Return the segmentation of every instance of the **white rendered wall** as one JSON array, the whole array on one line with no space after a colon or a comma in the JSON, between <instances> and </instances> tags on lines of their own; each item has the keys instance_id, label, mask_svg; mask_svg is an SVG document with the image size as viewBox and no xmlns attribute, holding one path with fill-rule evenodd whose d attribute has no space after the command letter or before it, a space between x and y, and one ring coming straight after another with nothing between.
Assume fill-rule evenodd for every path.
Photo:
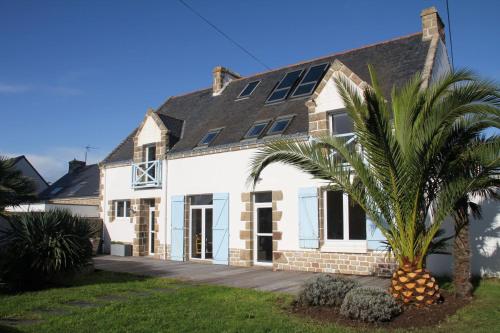
<instances>
[{"instance_id":1,"label":"white rendered wall","mask_svg":"<svg viewBox=\"0 0 500 333\"><path fill-rule=\"evenodd\" d=\"M334 77L343 76L341 77L347 78L344 74L340 72L335 72L332 76L328 81L323 89L315 101L316 103L316 109L315 113L326 112L338 109L344 108L344 105L340 95L339 96L338 90L334 81ZM359 93L361 93L361 89L353 84L353 85Z\"/></svg>"},{"instance_id":2,"label":"white rendered wall","mask_svg":"<svg viewBox=\"0 0 500 333\"><path fill-rule=\"evenodd\" d=\"M163 188L133 190L131 182L132 167L131 164L114 167L109 167L104 170L104 180L105 184L104 188L103 205L103 219L105 227L105 231L108 234L106 238L112 241L132 242L135 237L134 223L132 218L118 218L111 222L109 221L108 212L108 200L125 200L136 199L161 198L160 206L158 239L163 245L165 242L165 219L167 211L165 191L166 185L166 161L162 161L162 166L163 170L162 175Z\"/></svg>"},{"instance_id":3,"label":"white rendered wall","mask_svg":"<svg viewBox=\"0 0 500 333\"><path fill-rule=\"evenodd\" d=\"M211 193L229 193L229 218L230 222L229 231L229 238L230 248L245 248L245 242L239 238L240 230L244 229L244 222L240 222L241 213L244 209L241 200L241 193L253 191L246 183L250 158L256 149L245 150L179 159L168 160L168 177L167 181L168 207L170 207L171 195L187 195ZM283 191L283 200L278 202L278 210L283 212L282 219L278 224L280 230L284 231L282 240L279 242L280 250L298 250L298 189L302 187L319 186L319 182L311 180L309 176L289 166L277 165L270 165L263 173L255 191ZM168 227L171 223L171 216L167 215ZM170 234L167 241L170 245Z\"/></svg>"},{"instance_id":4,"label":"white rendered wall","mask_svg":"<svg viewBox=\"0 0 500 333\"><path fill-rule=\"evenodd\" d=\"M153 119L149 116L148 116L141 131L138 135L138 146L159 142L161 141L161 132L160 130Z\"/></svg>"}]
</instances>

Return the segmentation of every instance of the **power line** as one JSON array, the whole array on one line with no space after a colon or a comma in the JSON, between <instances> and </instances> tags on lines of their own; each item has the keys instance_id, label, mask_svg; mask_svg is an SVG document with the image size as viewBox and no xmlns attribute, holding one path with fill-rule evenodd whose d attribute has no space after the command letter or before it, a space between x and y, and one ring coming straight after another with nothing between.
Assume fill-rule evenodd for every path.
<instances>
[{"instance_id":1,"label":"power line","mask_svg":"<svg viewBox=\"0 0 500 333\"><path fill-rule=\"evenodd\" d=\"M268 66L256 56L253 54L247 49L229 36L214 24L197 11L183 0L178 0L180 3L200 18L204 21L220 34L225 38L236 46L256 61L265 68L269 70L272 69Z\"/></svg>"},{"instance_id":2,"label":"power line","mask_svg":"<svg viewBox=\"0 0 500 333\"><path fill-rule=\"evenodd\" d=\"M452 69L454 69L454 64L453 49L452 38L451 25L449 7L448 0L446 0L447 19L448 28L450 45L451 61Z\"/></svg>"}]
</instances>

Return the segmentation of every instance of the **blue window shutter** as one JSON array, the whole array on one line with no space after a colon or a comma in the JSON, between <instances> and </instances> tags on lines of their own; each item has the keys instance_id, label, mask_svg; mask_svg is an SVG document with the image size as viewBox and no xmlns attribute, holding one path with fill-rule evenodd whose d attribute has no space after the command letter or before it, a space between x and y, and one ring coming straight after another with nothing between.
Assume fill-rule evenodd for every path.
<instances>
[{"instance_id":1,"label":"blue window shutter","mask_svg":"<svg viewBox=\"0 0 500 333\"><path fill-rule=\"evenodd\" d=\"M384 250L387 246L382 242L386 240L386 238L385 237L372 221L367 217L366 222L366 228L367 246L369 250Z\"/></svg>"},{"instance_id":2,"label":"blue window shutter","mask_svg":"<svg viewBox=\"0 0 500 333\"><path fill-rule=\"evenodd\" d=\"M171 260L180 261L184 261L184 196L172 196L171 199Z\"/></svg>"},{"instance_id":3,"label":"blue window shutter","mask_svg":"<svg viewBox=\"0 0 500 333\"><path fill-rule=\"evenodd\" d=\"M299 246L302 248L319 248L319 235L318 212L318 201L317 188L312 187L310 188L299 188Z\"/></svg>"},{"instance_id":4,"label":"blue window shutter","mask_svg":"<svg viewBox=\"0 0 500 333\"><path fill-rule=\"evenodd\" d=\"M213 263L228 265L229 251L229 193L213 193L213 208L214 212L213 217L214 218L213 223Z\"/></svg>"}]
</instances>

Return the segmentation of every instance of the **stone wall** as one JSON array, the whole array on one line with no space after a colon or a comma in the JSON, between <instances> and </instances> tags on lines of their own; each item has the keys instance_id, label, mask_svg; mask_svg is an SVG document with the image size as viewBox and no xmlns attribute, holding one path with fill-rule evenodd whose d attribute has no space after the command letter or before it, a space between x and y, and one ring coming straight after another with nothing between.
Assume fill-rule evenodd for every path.
<instances>
[{"instance_id":1,"label":"stone wall","mask_svg":"<svg viewBox=\"0 0 500 333\"><path fill-rule=\"evenodd\" d=\"M80 197L78 198L72 198L58 199L54 199L48 200L48 203L55 204L59 204L78 205L99 206L100 206L100 201L99 197Z\"/></svg>"},{"instance_id":2,"label":"stone wall","mask_svg":"<svg viewBox=\"0 0 500 333\"><path fill-rule=\"evenodd\" d=\"M378 251L369 251L366 253L329 253L317 251L282 251L279 260L274 262L274 267L279 270L293 270L315 272L364 275L390 276L395 268L396 265L393 259L388 257L386 252Z\"/></svg>"}]
</instances>

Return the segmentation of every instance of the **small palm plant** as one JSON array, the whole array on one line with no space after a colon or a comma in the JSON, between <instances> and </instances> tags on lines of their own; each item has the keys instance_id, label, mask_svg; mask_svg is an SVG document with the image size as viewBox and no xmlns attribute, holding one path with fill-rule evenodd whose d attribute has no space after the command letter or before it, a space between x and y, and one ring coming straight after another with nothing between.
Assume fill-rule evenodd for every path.
<instances>
[{"instance_id":1,"label":"small palm plant","mask_svg":"<svg viewBox=\"0 0 500 333\"><path fill-rule=\"evenodd\" d=\"M2 215L5 207L18 205L22 203L29 202L35 199L35 185L31 179L22 175L21 171L14 168L14 159L9 159L0 155L0 215Z\"/></svg>"},{"instance_id":2,"label":"small palm plant","mask_svg":"<svg viewBox=\"0 0 500 333\"><path fill-rule=\"evenodd\" d=\"M467 71L458 71L447 75L427 88L421 88L422 81L418 75L399 89L393 88L390 104L381 92L374 70L369 67L372 86L364 88L361 96L348 80L340 76L336 77L336 84L348 113L352 119L357 140L357 149L351 149L344 138L325 136L309 141L281 141L269 143L255 154L251 162L250 180L255 184L263 170L272 163L282 163L294 166L318 179L328 181L333 189L339 189L349 194L363 209L384 235L399 266L392 279L391 294L406 303L432 304L440 298L438 285L425 267L425 259L443 220L452 213L458 199L477 186L477 179L459 174L454 177L443 177L450 163L447 151L460 130L456 125L465 119L482 118L498 118L500 106L499 88L494 84L480 79Z\"/></svg>"},{"instance_id":3,"label":"small palm plant","mask_svg":"<svg viewBox=\"0 0 500 333\"><path fill-rule=\"evenodd\" d=\"M84 218L72 215L68 210L51 210L47 212L31 212L10 216L7 222L7 227L0 231L0 279L17 289L26 289L39 288L59 277L61 273L76 271L86 265L91 260L92 250L90 238L95 231Z\"/></svg>"}]
</instances>

